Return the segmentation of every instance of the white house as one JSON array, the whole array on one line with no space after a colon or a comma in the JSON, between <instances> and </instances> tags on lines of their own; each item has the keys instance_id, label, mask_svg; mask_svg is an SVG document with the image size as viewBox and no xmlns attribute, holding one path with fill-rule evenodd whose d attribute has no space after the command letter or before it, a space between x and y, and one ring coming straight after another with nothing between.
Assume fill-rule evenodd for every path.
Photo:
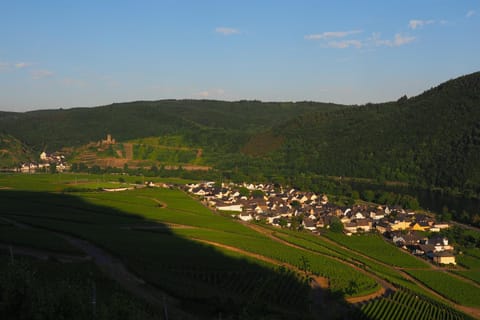
<instances>
[{"instance_id":1,"label":"white house","mask_svg":"<svg viewBox=\"0 0 480 320\"><path fill-rule=\"evenodd\" d=\"M238 212L242 212L243 210L243 205L239 205L221 206L217 207L217 210L224 211Z\"/></svg>"},{"instance_id":2,"label":"white house","mask_svg":"<svg viewBox=\"0 0 480 320\"><path fill-rule=\"evenodd\" d=\"M251 214L246 212L243 212L238 215L238 216L240 220L248 222L249 221L253 220L253 218Z\"/></svg>"}]
</instances>

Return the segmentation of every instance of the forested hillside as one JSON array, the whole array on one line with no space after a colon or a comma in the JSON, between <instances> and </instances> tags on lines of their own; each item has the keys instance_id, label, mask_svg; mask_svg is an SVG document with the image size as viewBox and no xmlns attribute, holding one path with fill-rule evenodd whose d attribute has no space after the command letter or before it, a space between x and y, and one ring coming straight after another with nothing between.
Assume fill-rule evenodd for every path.
<instances>
[{"instance_id":1,"label":"forested hillside","mask_svg":"<svg viewBox=\"0 0 480 320\"><path fill-rule=\"evenodd\" d=\"M262 135L258 134L249 143L249 150L265 137L273 136L283 141L282 145L277 151L261 157L270 157L277 167L275 171L287 176L293 176L303 173L313 173L326 175L373 178L379 180L391 180L407 182L425 186L437 186L468 190L474 193L480 192L480 167L477 162L480 157L480 72L449 81L418 96L408 99L404 97L395 102L350 107L328 112L313 112L305 114L278 126ZM260 149L249 153L255 155L262 154Z\"/></svg>"},{"instance_id":2,"label":"forested hillside","mask_svg":"<svg viewBox=\"0 0 480 320\"><path fill-rule=\"evenodd\" d=\"M17 139L10 135L0 133L0 169L5 168L9 168L17 165L21 162L28 161L33 157L30 149Z\"/></svg>"},{"instance_id":3,"label":"forested hillside","mask_svg":"<svg viewBox=\"0 0 480 320\"><path fill-rule=\"evenodd\" d=\"M118 142L148 137L177 137L184 147L202 151L202 161L226 172L227 177L256 180L279 178L288 183L293 177L319 175L374 178L379 181L388 180L402 181L425 187L438 187L461 191L476 196L480 191L480 98L480 72L446 82L415 97L403 97L395 102L357 106L346 106L308 102L294 103L264 103L257 101L230 102L201 100L174 100L122 103L99 107L36 111L23 113L0 113L0 130L17 138L37 151L46 148L51 151L67 146L79 146L92 141L97 141L110 132Z\"/></svg>"},{"instance_id":4,"label":"forested hillside","mask_svg":"<svg viewBox=\"0 0 480 320\"><path fill-rule=\"evenodd\" d=\"M337 105L317 103L264 103L256 101L229 102L201 100L163 100L161 101L143 101L115 104L93 108L78 108L63 110L45 110L22 113L0 113L0 130L13 135L38 150L46 146L50 149L56 149L67 146L77 146L100 139L109 133L119 141L155 136L172 135L185 136L190 144L215 147L231 151L238 151L250 133L260 131L307 112L317 110L335 110L342 107Z\"/></svg>"}]
</instances>

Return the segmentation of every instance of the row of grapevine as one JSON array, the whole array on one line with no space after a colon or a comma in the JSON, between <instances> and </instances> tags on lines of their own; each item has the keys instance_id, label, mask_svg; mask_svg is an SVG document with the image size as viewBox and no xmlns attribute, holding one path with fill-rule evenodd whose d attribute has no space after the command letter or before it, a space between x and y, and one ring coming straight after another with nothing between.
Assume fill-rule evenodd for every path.
<instances>
[{"instance_id":1,"label":"row of grapevine","mask_svg":"<svg viewBox=\"0 0 480 320\"><path fill-rule=\"evenodd\" d=\"M214 296L222 295L228 293L240 298L254 298L281 306L306 306L310 289L307 281L298 278L296 274L287 270L283 270L267 272L255 268L243 270L213 270L203 269L196 267L189 268L185 266L181 267L166 266L163 268L161 267L156 271L164 276L159 277L157 273L158 285L162 286L167 285L167 289L172 289L177 292L179 287L183 287L183 282L188 283L189 288L196 287L209 287L208 292ZM192 291L189 291L188 296L192 295ZM172 286L168 286L171 282Z\"/></svg>"},{"instance_id":2,"label":"row of grapevine","mask_svg":"<svg viewBox=\"0 0 480 320\"><path fill-rule=\"evenodd\" d=\"M455 320L468 319L467 317L446 305L440 303L426 297L420 296L408 290L402 289L397 291L392 295L363 304L360 310L359 318L373 320L378 319L407 320L411 319L428 320Z\"/></svg>"}]
</instances>

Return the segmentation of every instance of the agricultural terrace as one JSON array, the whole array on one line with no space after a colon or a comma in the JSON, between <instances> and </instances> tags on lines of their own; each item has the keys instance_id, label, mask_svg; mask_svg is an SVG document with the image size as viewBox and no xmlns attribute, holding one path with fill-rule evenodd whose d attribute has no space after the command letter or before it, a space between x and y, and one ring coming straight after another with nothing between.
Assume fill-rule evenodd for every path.
<instances>
[{"instance_id":1,"label":"agricultural terrace","mask_svg":"<svg viewBox=\"0 0 480 320\"><path fill-rule=\"evenodd\" d=\"M326 277L330 279L330 289L335 292L340 292L347 296L360 295L377 290L377 285L374 281L355 270L343 264L329 258L301 252L273 241L259 233L252 230L226 217L212 214L212 212L184 193L177 190L155 188L129 191L125 193L89 193L82 196L89 202L110 207L141 216L147 220L177 225L171 231L176 234L190 239L206 240L231 246L250 252L258 254L299 267L303 256L309 260L311 272ZM125 194L130 196L126 199Z\"/></svg>"},{"instance_id":2,"label":"agricultural terrace","mask_svg":"<svg viewBox=\"0 0 480 320\"><path fill-rule=\"evenodd\" d=\"M406 252L402 251L392 244L388 243L380 236L376 234L368 234L347 236L343 234L331 232L326 232L325 236L338 243L382 262L394 266L404 268L431 268L430 264L417 258Z\"/></svg>"},{"instance_id":3,"label":"agricultural terrace","mask_svg":"<svg viewBox=\"0 0 480 320\"><path fill-rule=\"evenodd\" d=\"M465 319L464 315L449 307L438 303L426 297L419 296L407 290L398 290L392 295L388 297L376 300L372 302L365 304L361 307L362 315L358 318L363 319L379 320L380 319L405 320L416 319L455 320Z\"/></svg>"},{"instance_id":4,"label":"agricultural terrace","mask_svg":"<svg viewBox=\"0 0 480 320\"><path fill-rule=\"evenodd\" d=\"M462 305L473 307L480 307L480 299L477 298L480 291L480 286L465 281L443 271L423 270L409 270L408 273L423 283L443 296Z\"/></svg>"},{"instance_id":5,"label":"agricultural terrace","mask_svg":"<svg viewBox=\"0 0 480 320\"><path fill-rule=\"evenodd\" d=\"M273 237L310 251L328 255L354 265L376 275L397 287L407 288L420 295L435 298L435 294L424 289L416 285L404 276L398 268L394 267L342 246L324 237L313 235L309 232L299 232L276 228L266 225L261 227L269 231Z\"/></svg>"}]
</instances>

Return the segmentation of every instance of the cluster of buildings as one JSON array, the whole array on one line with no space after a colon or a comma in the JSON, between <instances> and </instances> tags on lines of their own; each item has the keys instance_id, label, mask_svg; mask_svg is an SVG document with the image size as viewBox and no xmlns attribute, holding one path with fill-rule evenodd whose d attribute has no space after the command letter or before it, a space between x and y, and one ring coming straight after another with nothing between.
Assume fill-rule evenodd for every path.
<instances>
[{"instance_id":1,"label":"cluster of buildings","mask_svg":"<svg viewBox=\"0 0 480 320\"><path fill-rule=\"evenodd\" d=\"M23 163L17 169L18 172L26 173L45 172L49 171L51 166L55 165L56 172L62 172L71 168L67 163L64 155L58 153L48 154L46 152L42 152L39 157L39 161L35 162L31 162Z\"/></svg>"},{"instance_id":2,"label":"cluster of buildings","mask_svg":"<svg viewBox=\"0 0 480 320\"><path fill-rule=\"evenodd\" d=\"M398 206L389 207L385 206L355 205L348 207L332 204L326 195L320 195L310 192L303 192L293 189L285 190L280 186L268 184L227 184L217 185L212 182L196 184L185 185L185 191L199 197L204 204L216 210L228 212L242 221L261 220L274 226L283 227L300 227L318 234L322 228L329 228L333 222L341 222L345 234L350 235L357 233L376 231L390 238L395 244L410 250L413 254L424 255L436 262L448 264L455 263L453 248L449 247L447 238L439 242L437 238L427 239L423 238L414 243L409 240L403 244L399 239L403 236L408 239L413 235L421 237L417 232L422 231L438 232L445 228L449 228L448 224L436 222L433 217L405 210ZM438 244L446 241L447 245L441 246Z\"/></svg>"},{"instance_id":3,"label":"cluster of buildings","mask_svg":"<svg viewBox=\"0 0 480 320\"><path fill-rule=\"evenodd\" d=\"M456 265L456 261L454 252L454 248L451 244L450 246L447 238L438 235L427 237L418 232L412 231L405 233L398 231L388 234L396 245L408 250L415 255L424 256L439 264L451 264Z\"/></svg>"}]
</instances>

